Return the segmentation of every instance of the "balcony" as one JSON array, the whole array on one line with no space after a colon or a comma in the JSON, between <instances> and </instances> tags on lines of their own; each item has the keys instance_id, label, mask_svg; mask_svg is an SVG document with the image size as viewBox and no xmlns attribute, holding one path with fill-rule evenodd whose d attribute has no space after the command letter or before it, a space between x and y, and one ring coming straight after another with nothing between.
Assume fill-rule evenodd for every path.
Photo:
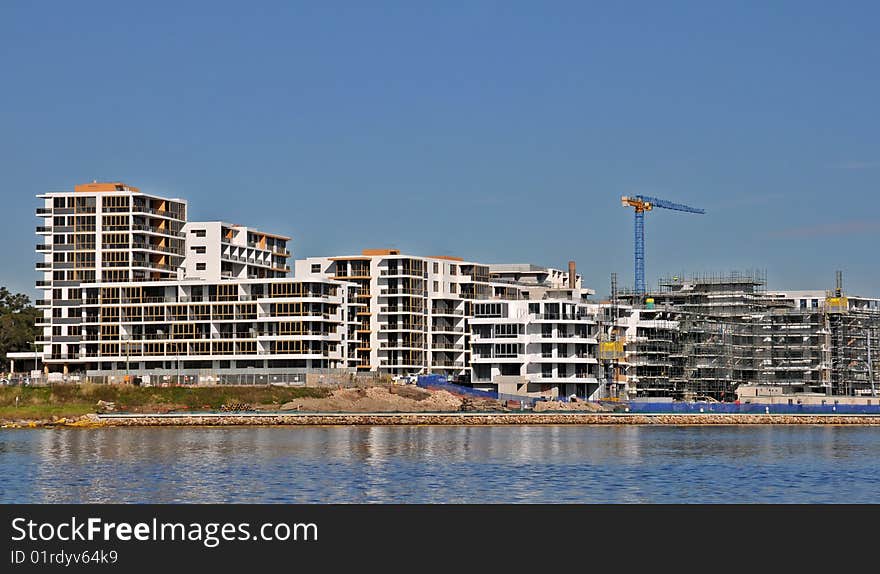
<instances>
[{"instance_id":1,"label":"balcony","mask_svg":"<svg viewBox=\"0 0 880 574\"><path fill-rule=\"evenodd\" d=\"M534 314L533 316L536 321L594 321L597 319L594 315L582 313L573 314L561 313L547 313L543 314Z\"/></svg>"},{"instance_id":2,"label":"balcony","mask_svg":"<svg viewBox=\"0 0 880 574\"><path fill-rule=\"evenodd\" d=\"M52 268L52 264L47 262L37 262L36 265L36 270L40 271L51 270Z\"/></svg>"},{"instance_id":3,"label":"balcony","mask_svg":"<svg viewBox=\"0 0 880 574\"><path fill-rule=\"evenodd\" d=\"M36 245L36 251L40 252L51 251L53 245L49 244L39 243L37 244Z\"/></svg>"},{"instance_id":4,"label":"balcony","mask_svg":"<svg viewBox=\"0 0 880 574\"><path fill-rule=\"evenodd\" d=\"M465 347L461 344L444 343L442 342L439 343L435 342L432 346L432 350L436 352L449 351L463 351Z\"/></svg>"},{"instance_id":5,"label":"balcony","mask_svg":"<svg viewBox=\"0 0 880 574\"><path fill-rule=\"evenodd\" d=\"M39 299L35 300L35 306L38 307L47 307L51 306L51 301L47 299Z\"/></svg>"},{"instance_id":6,"label":"balcony","mask_svg":"<svg viewBox=\"0 0 880 574\"><path fill-rule=\"evenodd\" d=\"M36 216L38 217L42 217L51 216L53 212L52 208L37 208L36 211Z\"/></svg>"},{"instance_id":7,"label":"balcony","mask_svg":"<svg viewBox=\"0 0 880 574\"><path fill-rule=\"evenodd\" d=\"M432 315L437 316L464 316L464 312L462 310L458 310L445 308L432 308Z\"/></svg>"},{"instance_id":8,"label":"balcony","mask_svg":"<svg viewBox=\"0 0 880 574\"><path fill-rule=\"evenodd\" d=\"M186 236L181 232L176 232L169 229L163 229L155 226L151 226L138 224L131 225L132 231L141 231L165 235L173 237L182 238Z\"/></svg>"},{"instance_id":9,"label":"balcony","mask_svg":"<svg viewBox=\"0 0 880 574\"><path fill-rule=\"evenodd\" d=\"M46 288L51 287L52 283L51 281L42 280L38 280L35 282L36 288Z\"/></svg>"},{"instance_id":10,"label":"balcony","mask_svg":"<svg viewBox=\"0 0 880 574\"><path fill-rule=\"evenodd\" d=\"M434 325L430 330L434 333L464 333L464 327L455 327L438 325Z\"/></svg>"},{"instance_id":11,"label":"balcony","mask_svg":"<svg viewBox=\"0 0 880 574\"><path fill-rule=\"evenodd\" d=\"M384 297L393 296L407 296L424 297L426 294L426 290L422 289L397 287L399 288L384 288L380 290L380 296Z\"/></svg>"},{"instance_id":12,"label":"balcony","mask_svg":"<svg viewBox=\"0 0 880 574\"><path fill-rule=\"evenodd\" d=\"M46 234L51 233L53 228L48 226L37 226L36 229L36 233L39 234Z\"/></svg>"}]
</instances>

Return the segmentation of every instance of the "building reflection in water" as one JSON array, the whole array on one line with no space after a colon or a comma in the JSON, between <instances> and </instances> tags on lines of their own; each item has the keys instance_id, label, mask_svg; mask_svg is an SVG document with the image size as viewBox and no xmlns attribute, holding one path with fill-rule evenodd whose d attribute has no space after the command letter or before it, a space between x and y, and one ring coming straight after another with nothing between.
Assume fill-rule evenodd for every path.
<instances>
[{"instance_id":1,"label":"building reflection in water","mask_svg":"<svg viewBox=\"0 0 880 574\"><path fill-rule=\"evenodd\" d=\"M879 466L864 464L880 456L880 433L866 427L805 426L559 426L485 426L154 428L79 429L0 431L0 502L626 502L706 502L773 501L832 502L844 491L850 501L872 501L880 478Z\"/></svg>"}]
</instances>

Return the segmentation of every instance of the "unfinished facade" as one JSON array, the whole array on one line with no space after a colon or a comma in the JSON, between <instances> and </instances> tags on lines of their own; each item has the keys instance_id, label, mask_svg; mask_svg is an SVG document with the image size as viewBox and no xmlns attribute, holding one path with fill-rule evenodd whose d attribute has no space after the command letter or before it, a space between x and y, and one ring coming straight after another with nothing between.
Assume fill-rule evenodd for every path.
<instances>
[{"instance_id":1,"label":"unfinished facade","mask_svg":"<svg viewBox=\"0 0 880 574\"><path fill-rule=\"evenodd\" d=\"M869 361L870 340L876 341L880 310L877 300L819 291L766 291L766 277L759 273L732 274L684 278L673 277L662 280L659 289L645 298L628 297L633 306L626 319L627 331L626 347L628 391L631 396L694 399L705 397L718 400L734 400L739 385L784 387L787 393L850 395L871 393L871 372L876 379L876 352Z\"/></svg>"}]
</instances>

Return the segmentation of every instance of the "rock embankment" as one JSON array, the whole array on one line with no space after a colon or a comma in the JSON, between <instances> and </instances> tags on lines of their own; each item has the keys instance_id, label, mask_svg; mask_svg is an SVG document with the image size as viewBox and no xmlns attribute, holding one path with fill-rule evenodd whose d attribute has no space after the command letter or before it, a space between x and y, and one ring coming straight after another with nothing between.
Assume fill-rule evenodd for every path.
<instances>
[{"instance_id":1,"label":"rock embankment","mask_svg":"<svg viewBox=\"0 0 880 574\"><path fill-rule=\"evenodd\" d=\"M105 424L95 412L78 417L53 417L49 419L0 419L0 428L44 428L67 427L78 427L85 428L105 426Z\"/></svg>"},{"instance_id":2,"label":"rock embankment","mask_svg":"<svg viewBox=\"0 0 880 574\"><path fill-rule=\"evenodd\" d=\"M172 417L152 417L145 415L122 418L102 418L101 422L108 426L216 426L239 425L300 425L304 426L327 425L558 425L569 424L616 425L707 425L782 424L880 425L880 416L802 416L780 415L648 415L581 413L551 413L539 414L493 413L467 415L434 413L400 413L388 414L353 413L332 415L324 414L238 416L234 415L215 417L194 416Z\"/></svg>"}]
</instances>

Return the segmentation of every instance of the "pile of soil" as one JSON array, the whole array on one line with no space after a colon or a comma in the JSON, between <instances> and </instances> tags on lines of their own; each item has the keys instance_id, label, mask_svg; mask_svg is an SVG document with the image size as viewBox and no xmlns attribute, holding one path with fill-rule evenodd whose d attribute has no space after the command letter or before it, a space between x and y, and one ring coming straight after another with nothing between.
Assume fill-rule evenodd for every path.
<instances>
[{"instance_id":1,"label":"pile of soil","mask_svg":"<svg viewBox=\"0 0 880 574\"><path fill-rule=\"evenodd\" d=\"M611 412L613 409L597 403L583 401L573 402L545 401L539 401L535 403L534 410L536 412L566 411L589 412Z\"/></svg>"},{"instance_id":2,"label":"pile of soil","mask_svg":"<svg viewBox=\"0 0 880 574\"><path fill-rule=\"evenodd\" d=\"M282 405L281 411L329 412L454 412L460 410L462 403L461 399L446 391L431 391L410 387L370 387L362 388L340 389L333 391L329 397L321 398L298 398Z\"/></svg>"}]
</instances>

